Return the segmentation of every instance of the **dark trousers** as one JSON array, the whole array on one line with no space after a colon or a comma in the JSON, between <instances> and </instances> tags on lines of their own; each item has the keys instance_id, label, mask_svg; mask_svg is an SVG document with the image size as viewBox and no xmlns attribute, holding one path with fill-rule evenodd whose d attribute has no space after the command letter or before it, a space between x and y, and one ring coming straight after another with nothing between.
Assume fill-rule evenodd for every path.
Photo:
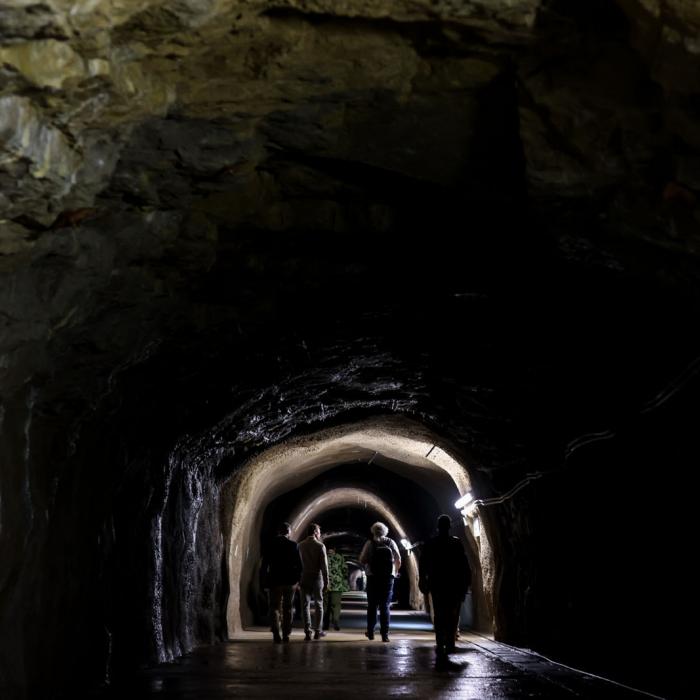
<instances>
[{"instance_id":1,"label":"dark trousers","mask_svg":"<svg viewBox=\"0 0 700 700\"><path fill-rule=\"evenodd\" d=\"M461 604L461 598L457 597L453 594L441 594L431 593L431 607L433 611L433 620L437 646L439 652L455 648L455 636L459 621L459 616Z\"/></svg>"},{"instance_id":2,"label":"dark trousers","mask_svg":"<svg viewBox=\"0 0 700 700\"><path fill-rule=\"evenodd\" d=\"M367 579L367 601L368 605L367 614L367 628L368 632L373 632L376 625L377 613L379 607L380 631L382 635L388 635L390 619L390 605L393 594L394 577L382 578L378 578L370 574Z\"/></svg>"},{"instance_id":3,"label":"dark trousers","mask_svg":"<svg viewBox=\"0 0 700 700\"><path fill-rule=\"evenodd\" d=\"M278 638L282 636L287 637L291 634L292 627L293 605L293 599L296 586L292 585L280 585L278 586L272 586L270 590L270 615L271 629L274 637Z\"/></svg>"}]
</instances>

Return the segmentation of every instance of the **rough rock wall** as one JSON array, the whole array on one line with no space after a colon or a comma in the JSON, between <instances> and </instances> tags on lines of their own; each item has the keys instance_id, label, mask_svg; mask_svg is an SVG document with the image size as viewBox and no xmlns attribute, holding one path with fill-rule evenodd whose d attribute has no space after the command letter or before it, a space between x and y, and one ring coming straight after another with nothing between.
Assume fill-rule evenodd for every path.
<instances>
[{"instance_id":1,"label":"rough rock wall","mask_svg":"<svg viewBox=\"0 0 700 700\"><path fill-rule=\"evenodd\" d=\"M6 3L0 7L0 376L2 387L0 526L3 682L16 690L48 665L59 679L87 666L98 679L122 659L164 658L222 634L214 600L225 595L225 582L213 575L219 550L214 523L219 483L250 450L326 421L386 411L408 412L440 429L477 458L476 479L485 495L504 493L531 468L561 466L566 443L587 430L619 424L684 369L696 354L692 322L697 310L699 156L697 10L690 2L517 2L111 2ZM525 498L492 516L503 562L498 628L506 639L565 644L574 634L559 624L563 595L547 596L557 586L525 583L566 549L565 537L543 546L561 513L547 498ZM622 457L599 472L620 497L605 510L616 524L640 514L627 505L624 484L653 467ZM233 412L242 422L203 456L174 450L183 434L198 436ZM56 650L62 629L74 634L74 670ZM32 631L42 624L56 632L37 640ZM685 464L680 451L669 458L681 475ZM563 532L578 531L572 509ZM219 449L230 455L219 473ZM573 591L576 611L586 594Z\"/></svg>"}]
</instances>

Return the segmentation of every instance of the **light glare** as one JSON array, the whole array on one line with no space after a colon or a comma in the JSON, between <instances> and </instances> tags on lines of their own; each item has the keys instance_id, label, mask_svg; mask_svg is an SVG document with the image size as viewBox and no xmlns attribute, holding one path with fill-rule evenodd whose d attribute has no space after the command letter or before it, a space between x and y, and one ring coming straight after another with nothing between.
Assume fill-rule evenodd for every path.
<instances>
[{"instance_id":1,"label":"light glare","mask_svg":"<svg viewBox=\"0 0 700 700\"><path fill-rule=\"evenodd\" d=\"M474 537L479 537L481 534L481 530L480 521L478 517L473 519L472 525L472 529Z\"/></svg>"},{"instance_id":2,"label":"light glare","mask_svg":"<svg viewBox=\"0 0 700 700\"><path fill-rule=\"evenodd\" d=\"M467 492L455 502L454 507L457 509L462 509L473 500L473 496L471 492Z\"/></svg>"}]
</instances>

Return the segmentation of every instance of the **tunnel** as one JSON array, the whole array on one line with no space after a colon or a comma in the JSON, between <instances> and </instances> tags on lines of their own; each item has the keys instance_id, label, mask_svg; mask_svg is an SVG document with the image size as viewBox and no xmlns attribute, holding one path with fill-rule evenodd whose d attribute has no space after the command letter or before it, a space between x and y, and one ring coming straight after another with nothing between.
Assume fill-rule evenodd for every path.
<instances>
[{"instance_id":1,"label":"tunnel","mask_svg":"<svg viewBox=\"0 0 700 700\"><path fill-rule=\"evenodd\" d=\"M258 571L263 550L280 520L289 522L296 542L312 521L345 554L357 586L359 552L374 521L385 521L404 558L394 606L407 615L427 615L418 584L421 548L434 534L437 516L447 513L473 570L458 667L443 675L432 667L431 629L415 638L397 631L388 647L360 637L288 647L300 674L318 653L316 697L331 685L324 673L358 671L339 692L381 661L384 694L480 697L560 697L632 692L666 698L692 697L692 630L700 378L700 41L700 4L684 0L175 0L20 0L0 4L0 694L1 698L134 697L129 688L156 695L198 676L210 689L219 663L241 696L287 697L268 630Z\"/></svg>"},{"instance_id":2,"label":"tunnel","mask_svg":"<svg viewBox=\"0 0 700 700\"><path fill-rule=\"evenodd\" d=\"M351 534L361 544L350 551L357 560L373 521L386 522L397 542L409 542L409 548L402 544L406 588L403 593L406 605L414 609L422 609L424 602L419 590L416 557L409 553L419 538L429 539L438 516L471 489L467 471L433 441L438 438L416 424L383 416L368 423L337 427L292 443L286 443L263 453L243 468L232 519L229 552L229 580L240 594L230 594L228 605L228 628L232 631L252 622L255 611L246 601L259 597L260 591L254 586L258 568L245 565L251 560L257 562L261 555L261 529L274 534L277 522L289 518L292 540L302 540L311 522L322 521L323 516L345 508L369 511L370 518L349 517L342 525L356 528ZM482 550L484 570L492 573L493 563L486 532L473 536L473 518L462 532L465 546L469 552L475 581L482 580ZM478 585L479 619L484 631L491 632L490 609L491 594ZM263 524L267 511L284 494L305 481L308 485L304 492L295 491L267 517L267 528ZM400 483L408 478L421 487L412 491L410 484ZM367 485L363 488L350 485L359 481ZM364 522L364 528L357 529L357 521ZM347 468L335 471L338 464Z\"/></svg>"}]
</instances>

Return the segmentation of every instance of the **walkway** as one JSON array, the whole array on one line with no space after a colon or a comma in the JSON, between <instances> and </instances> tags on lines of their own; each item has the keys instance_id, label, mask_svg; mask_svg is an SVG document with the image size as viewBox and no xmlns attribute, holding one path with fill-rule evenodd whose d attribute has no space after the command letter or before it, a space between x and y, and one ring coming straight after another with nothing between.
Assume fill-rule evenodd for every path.
<instances>
[{"instance_id":1,"label":"walkway","mask_svg":"<svg viewBox=\"0 0 700 700\"><path fill-rule=\"evenodd\" d=\"M111 689L99 698L153 697L162 700L210 700L264 698L355 700L398 698L460 699L553 698L639 699L654 697L604 680L565 668L535 655L468 633L462 635L456 652L447 664L436 664L433 634L425 630L425 619L414 613L394 613L390 643L369 642L363 635L363 617L344 609L342 632L331 631L320 641L305 642L302 629L296 628L289 644L273 644L269 630L261 628L246 631L230 642L197 650L177 662L145 671L124 686Z\"/></svg>"}]
</instances>

